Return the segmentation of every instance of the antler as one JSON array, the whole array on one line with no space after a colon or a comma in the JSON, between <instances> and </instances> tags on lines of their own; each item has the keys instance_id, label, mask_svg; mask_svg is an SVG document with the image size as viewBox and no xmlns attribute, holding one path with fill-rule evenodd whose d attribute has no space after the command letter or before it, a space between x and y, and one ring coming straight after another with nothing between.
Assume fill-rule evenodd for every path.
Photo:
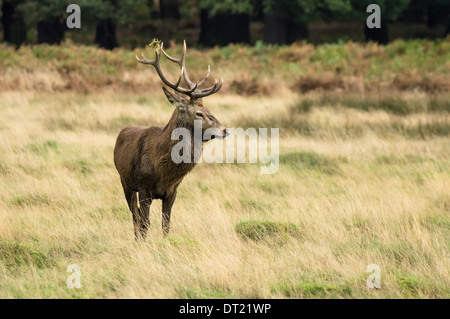
<instances>
[{"instance_id":1,"label":"antler","mask_svg":"<svg viewBox=\"0 0 450 319\"><path fill-rule=\"evenodd\" d=\"M142 52L142 58L136 57L138 61L144 64L149 64L153 66L157 72L164 84L173 89L177 92L184 94L194 99L201 98L215 93L219 91L223 84L223 78L220 83L216 78L214 85L208 88L203 89L199 89L206 81L210 74L210 66L208 66L208 72L204 79L199 82L195 83L191 81L187 73L185 62L186 52L187 50L186 43L184 40L184 44L182 56L179 59L172 57L166 53L163 47L163 43L161 43L160 50L156 49L155 51L156 55L155 60L147 60ZM178 80L175 84L170 82L166 77L163 72L161 66L160 60L161 54L161 50L166 57L166 58L173 62L177 63L181 69L180 76ZM179 86L181 82L182 78L189 87L189 89L183 88Z\"/></svg>"}]
</instances>

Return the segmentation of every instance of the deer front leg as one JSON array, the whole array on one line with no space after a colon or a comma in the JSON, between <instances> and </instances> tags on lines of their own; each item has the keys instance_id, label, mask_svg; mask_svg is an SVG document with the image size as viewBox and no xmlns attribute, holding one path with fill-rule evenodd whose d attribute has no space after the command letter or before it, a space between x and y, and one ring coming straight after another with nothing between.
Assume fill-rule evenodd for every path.
<instances>
[{"instance_id":1,"label":"deer front leg","mask_svg":"<svg viewBox=\"0 0 450 319\"><path fill-rule=\"evenodd\" d=\"M165 238L168 234L170 229L170 220L172 207L174 203L176 196L177 191L175 190L172 194L166 195L167 196L163 199L162 210L162 225L163 235Z\"/></svg>"}]
</instances>

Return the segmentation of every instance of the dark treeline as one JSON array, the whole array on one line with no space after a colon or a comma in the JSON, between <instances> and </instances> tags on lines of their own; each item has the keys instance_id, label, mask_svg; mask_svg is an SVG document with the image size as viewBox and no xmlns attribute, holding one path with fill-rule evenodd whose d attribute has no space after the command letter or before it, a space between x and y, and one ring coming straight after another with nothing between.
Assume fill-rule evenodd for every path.
<instances>
[{"instance_id":1,"label":"dark treeline","mask_svg":"<svg viewBox=\"0 0 450 319\"><path fill-rule=\"evenodd\" d=\"M389 25L397 23L422 25L430 29L442 29L440 36L444 37L450 33L450 1L445 0L255 0L92 0L0 0L1 10L1 26L4 41L19 46L25 43L41 43L58 44L63 41L68 30L66 24L67 13L66 8L71 3L77 3L81 9L81 19L83 26L79 33L84 44L94 43L103 48L112 49L122 44L118 40L118 32L129 46L138 45L141 38L149 39L155 37L166 39L176 39L189 37L202 46L226 45L230 43L250 43L257 40L272 44L287 44L303 40L310 40L310 26L319 24L346 23L356 25L366 41L376 41L382 44L389 42L391 38ZM371 13L366 12L367 6L374 3L381 7L381 28L367 28L366 19ZM340 36L344 39L352 39L351 35L341 31ZM255 35L252 40L252 25L260 26Z\"/></svg>"}]
</instances>

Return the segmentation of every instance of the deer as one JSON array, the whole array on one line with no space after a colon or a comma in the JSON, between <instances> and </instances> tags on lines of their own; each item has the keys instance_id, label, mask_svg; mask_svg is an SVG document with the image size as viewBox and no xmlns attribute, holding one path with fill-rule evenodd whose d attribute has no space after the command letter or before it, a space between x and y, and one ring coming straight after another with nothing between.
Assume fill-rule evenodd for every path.
<instances>
[{"instance_id":1,"label":"deer","mask_svg":"<svg viewBox=\"0 0 450 319\"><path fill-rule=\"evenodd\" d=\"M135 240L140 241L145 240L150 223L149 216L150 207L153 200L162 200L162 229L164 238L168 235L170 228L171 211L175 201L178 187L184 178L196 165L195 161L175 163L171 157L172 148L178 141L171 138L173 131L178 128L183 128L192 133L194 129L194 121L201 121L202 134L207 129L214 129L217 134L212 134L208 139L207 134L202 135L201 145L211 139L218 138L222 139L229 135L228 131L203 103L203 98L216 93L220 90L223 84L223 78L220 82L216 79L212 86L201 89L208 79L211 69L209 65L207 75L200 81L195 83L189 78L186 67L186 40L184 43L181 58L175 58L167 54L162 43L155 50L155 60L148 60L142 52L142 58L135 56L140 63L153 66L163 84L162 89L167 99L175 108L168 122L164 127L148 126L127 127L121 130L116 140L114 151L114 164L120 176L120 180L129 209L131 211L134 228ZM162 70L161 63L161 51L169 61L178 64L181 69L179 79L175 82L169 81ZM192 155L196 152L202 152L202 147L198 150L192 141L189 145ZM181 87L182 78L187 87Z\"/></svg>"}]
</instances>

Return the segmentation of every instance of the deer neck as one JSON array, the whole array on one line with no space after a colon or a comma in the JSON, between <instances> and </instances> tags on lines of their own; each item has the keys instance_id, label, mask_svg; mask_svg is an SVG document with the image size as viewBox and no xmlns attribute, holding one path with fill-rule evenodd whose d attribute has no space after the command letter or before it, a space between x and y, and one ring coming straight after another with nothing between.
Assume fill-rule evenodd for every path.
<instances>
[{"instance_id":1,"label":"deer neck","mask_svg":"<svg viewBox=\"0 0 450 319\"><path fill-rule=\"evenodd\" d=\"M168 149L166 150L170 153L175 145L181 142L179 141L185 137L179 137L177 133L176 137L179 139L172 139L172 133L175 129L182 128L187 129L190 134L190 142L189 144L191 156L191 161L190 166L195 165L194 160L194 153L197 152L197 157L201 156L202 149L202 145L199 147L194 147L194 127L192 124L188 126L180 113L176 107L168 123L163 129L163 133L165 136L164 141L165 145Z\"/></svg>"}]
</instances>

